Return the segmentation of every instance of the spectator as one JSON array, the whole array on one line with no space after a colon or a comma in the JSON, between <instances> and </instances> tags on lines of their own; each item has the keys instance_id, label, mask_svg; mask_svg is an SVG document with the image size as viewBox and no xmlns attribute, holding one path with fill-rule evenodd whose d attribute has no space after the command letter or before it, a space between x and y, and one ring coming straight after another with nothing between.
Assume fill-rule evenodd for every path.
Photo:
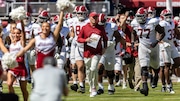
<instances>
[{"instance_id":1,"label":"spectator","mask_svg":"<svg viewBox=\"0 0 180 101\"><path fill-rule=\"evenodd\" d=\"M62 69L57 68L57 60L52 57L46 57L43 62L43 68L39 69L35 71L34 71L32 76L34 81L34 89L32 91L30 99L32 101L61 101L61 97L62 95L66 96L68 95L68 91L66 75L65 71ZM57 79L54 79L55 78Z\"/></svg>"}]
</instances>

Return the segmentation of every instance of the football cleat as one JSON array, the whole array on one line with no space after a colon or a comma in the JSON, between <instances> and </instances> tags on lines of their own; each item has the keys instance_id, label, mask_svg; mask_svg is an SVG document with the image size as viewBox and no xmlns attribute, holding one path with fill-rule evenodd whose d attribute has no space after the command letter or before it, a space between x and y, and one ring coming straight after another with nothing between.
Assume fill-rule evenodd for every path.
<instances>
[{"instance_id":1,"label":"football cleat","mask_svg":"<svg viewBox=\"0 0 180 101\"><path fill-rule=\"evenodd\" d=\"M78 85L76 84L74 84L70 86L71 90L76 91L76 93L78 89Z\"/></svg>"}]
</instances>

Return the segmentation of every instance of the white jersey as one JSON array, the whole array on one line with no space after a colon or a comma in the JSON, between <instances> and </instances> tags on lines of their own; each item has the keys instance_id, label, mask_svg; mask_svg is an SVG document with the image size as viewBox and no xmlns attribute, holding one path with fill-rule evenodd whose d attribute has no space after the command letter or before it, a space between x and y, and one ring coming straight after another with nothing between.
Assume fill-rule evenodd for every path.
<instances>
[{"instance_id":1,"label":"white jersey","mask_svg":"<svg viewBox=\"0 0 180 101\"><path fill-rule=\"evenodd\" d=\"M32 30L34 35L36 36L40 33L42 32L41 26L39 24L35 23L33 23L32 26Z\"/></svg>"},{"instance_id":2,"label":"white jersey","mask_svg":"<svg viewBox=\"0 0 180 101\"><path fill-rule=\"evenodd\" d=\"M173 41L175 37L174 32L175 25L173 21L172 20L171 24L168 22L164 20L163 20L159 22L159 25L162 27L164 27L165 35L165 36L162 40L169 43L173 44Z\"/></svg>"},{"instance_id":3,"label":"white jersey","mask_svg":"<svg viewBox=\"0 0 180 101\"><path fill-rule=\"evenodd\" d=\"M10 44L9 51L12 53L17 54L20 50L24 49L23 48L21 44L21 41L18 41L16 44L12 43Z\"/></svg>"},{"instance_id":4,"label":"white jersey","mask_svg":"<svg viewBox=\"0 0 180 101\"><path fill-rule=\"evenodd\" d=\"M108 41L112 41L113 39L113 37L114 31L118 30L118 26L114 23L106 23L105 26L105 32L107 33Z\"/></svg>"},{"instance_id":5,"label":"white jersey","mask_svg":"<svg viewBox=\"0 0 180 101\"><path fill-rule=\"evenodd\" d=\"M51 52L51 51L55 49L56 43L54 40L54 38L51 32L50 34L47 38L46 36L46 39L42 39L40 36L40 35L35 36L35 48L37 52L42 52L40 53L47 54Z\"/></svg>"},{"instance_id":6,"label":"white jersey","mask_svg":"<svg viewBox=\"0 0 180 101\"><path fill-rule=\"evenodd\" d=\"M63 25L63 26L68 27L69 27L69 28L73 26L73 22L78 21L78 18L76 17L71 18L66 20L64 20Z\"/></svg>"},{"instance_id":7,"label":"white jersey","mask_svg":"<svg viewBox=\"0 0 180 101\"><path fill-rule=\"evenodd\" d=\"M156 41L156 39L155 26L158 25L159 21L158 19L154 18L151 19L146 21L146 23L142 25L138 23L136 19L134 19L131 23L131 27L132 25L133 30L135 30L139 38L139 42L144 45L148 47L150 47L150 45L151 43Z\"/></svg>"}]
</instances>

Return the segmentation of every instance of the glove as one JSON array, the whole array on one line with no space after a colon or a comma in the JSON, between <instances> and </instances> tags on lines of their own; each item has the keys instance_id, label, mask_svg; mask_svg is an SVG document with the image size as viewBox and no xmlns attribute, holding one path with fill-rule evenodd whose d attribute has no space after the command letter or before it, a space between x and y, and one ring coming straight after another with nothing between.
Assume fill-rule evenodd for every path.
<instances>
[{"instance_id":1,"label":"glove","mask_svg":"<svg viewBox=\"0 0 180 101\"><path fill-rule=\"evenodd\" d=\"M153 48L156 47L157 43L158 45L159 40L157 40L151 44L152 49Z\"/></svg>"},{"instance_id":2,"label":"glove","mask_svg":"<svg viewBox=\"0 0 180 101\"><path fill-rule=\"evenodd\" d=\"M30 55L31 56L35 56L36 55L36 51L35 50L31 50Z\"/></svg>"},{"instance_id":3,"label":"glove","mask_svg":"<svg viewBox=\"0 0 180 101\"><path fill-rule=\"evenodd\" d=\"M54 57L55 59L59 59L60 58L60 54L59 53L55 53Z\"/></svg>"}]
</instances>

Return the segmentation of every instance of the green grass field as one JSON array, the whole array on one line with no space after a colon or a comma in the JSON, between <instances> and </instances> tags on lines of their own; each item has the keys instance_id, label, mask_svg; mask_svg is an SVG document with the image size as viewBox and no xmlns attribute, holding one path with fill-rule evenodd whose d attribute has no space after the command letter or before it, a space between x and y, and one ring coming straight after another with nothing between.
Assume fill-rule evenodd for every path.
<instances>
[{"instance_id":1,"label":"green grass field","mask_svg":"<svg viewBox=\"0 0 180 101\"><path fill-rule=\"evenodd\" d=\"M148 97L143 95L139 93L141 92L136 92L128 87L127 89L122 89L122 87L116 87L116 91L114 95L108 95L107 88L107 84L103 84L105 85L105 93L101 95L97 95L96 97L92 98L89 97L88 86L87 84L86 87L86 93L83 94L72 91L69 88L69 94L67 98L63 97L64 101L180 101L180 83L178 83L174 82L173 84L175 92L176 92L175 94L171 94L167 92L161 92L161 87L160 82L158 86L158 87L154 89L150 88ZM15 89L16 95L17 93L20 99L19 101L23 101L21 92L19 87L14 87ZM4 87L3 92L8 92L6 83L5 85L4 83ZM28 84L28 89L30 95L31 92L31 86L32 85Z\"/></svg>"}]
</instances>

